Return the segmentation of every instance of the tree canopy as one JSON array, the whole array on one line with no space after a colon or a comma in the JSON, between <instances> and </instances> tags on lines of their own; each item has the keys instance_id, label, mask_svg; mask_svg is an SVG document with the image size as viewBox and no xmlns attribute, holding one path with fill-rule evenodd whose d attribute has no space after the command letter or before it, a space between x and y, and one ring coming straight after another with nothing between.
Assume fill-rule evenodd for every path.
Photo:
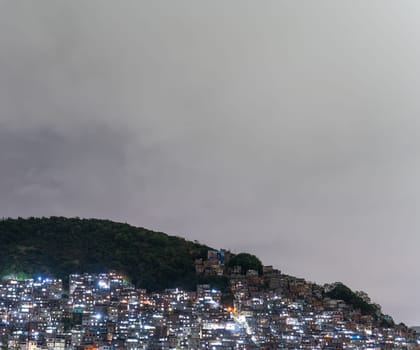
<instances>
[{"instance_id":1,"label":"tree canopy","mask_svg":"<svg viewBox=\"0 0 420 350\"><path fill-rule=\"evenodd\" d=\"M232 267L236 266L240 266L244 274L249 270L257 270L260 275L262 274L263 266L260 260L254 255L246 253L239 253L231 258L229 262L229 266Z\"/></svg>"},{"instance_id":2,"label":"tree canopy","mask_svg":"<svg viewBox=\"0 0 420 350\"><path fill-rule=\"evenodd\" d=\"M48 275L61 278L66 281L70 273L118 271L123 273L137 286L153 291L173 287L182 287L192 290L197 283L206 283L205 279L195 275L194 260L198 258L205 258L209 247L174 236L107 220L52 217L51 218L7 219L0 220L0 245L2 249L0 256L0 272L2 276L19 274L29 276Z\"/></svg>"},{"instance_id":3,"label":"tree canopy","mask_svg":"<svg viewBox=\"0 0 420 350\"><path fill-rule=\"evenodd\" d=\"M375 315L378 310L373 304L369 304L360 297L349 288L342 283L338 282L331 291L327 292L325 296L333 299L342 300L353 307L355 309L360 309L363 314Z\"/></svg>"}]
</instances>

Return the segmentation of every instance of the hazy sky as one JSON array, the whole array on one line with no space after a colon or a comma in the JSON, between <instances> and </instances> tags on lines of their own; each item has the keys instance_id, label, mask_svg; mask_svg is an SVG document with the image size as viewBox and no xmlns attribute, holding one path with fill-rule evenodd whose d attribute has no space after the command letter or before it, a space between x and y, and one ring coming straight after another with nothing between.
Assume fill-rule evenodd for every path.
<instances>
[{"instance_id":1,"label":"hazy sky","mask_svg":"<svg viewBox=\"0 0 420 350\"><path fill-rule=\"evenodd\" d=\"M213 246L251 252L285 272L321 283L339 281L366 292L399 322L420 325L419 215L420 187L420 4L416 1L173 1L0 1L0 216L45 216L56 215L109 218L194 239Z\"/></svg>"}]
</instances>

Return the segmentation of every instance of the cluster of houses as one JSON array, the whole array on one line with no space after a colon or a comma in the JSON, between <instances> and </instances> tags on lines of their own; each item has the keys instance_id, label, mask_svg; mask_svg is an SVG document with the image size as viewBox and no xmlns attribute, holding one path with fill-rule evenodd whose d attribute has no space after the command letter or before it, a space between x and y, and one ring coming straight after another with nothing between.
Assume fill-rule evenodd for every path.
<instances>
[{"instance_id":1,"label":"cluster of houses","mask_svg":"<svg viewBox=\"0 0 420 350\"><path fill-rule=\"evenodd\" d=\"M8 278L0 283L0 345L3 349L26 350L78 350L197 349L389 349L410 349L418 347L418 338L415 332L402 325L393 326L379 322L380 308L377 314L366 314L343 301L326 297L326 293L336 286L332 285L322 286L284 274L270 266L263 267L262 271L246 270L233 266L227 267L231 254L227 251L213 251L208 252L207 258L195 261L196 273L206 275L229 275L229 289L223 292L208 284L198 285L195 291L188 291L177 288L151 293L133 286L121 274L114 272L98 274L87 273L70 275L67 289L60 279L42 277L31 279ZM360 291L359 297L369 303L369 297Z\"/></svg>"}]
</instances>

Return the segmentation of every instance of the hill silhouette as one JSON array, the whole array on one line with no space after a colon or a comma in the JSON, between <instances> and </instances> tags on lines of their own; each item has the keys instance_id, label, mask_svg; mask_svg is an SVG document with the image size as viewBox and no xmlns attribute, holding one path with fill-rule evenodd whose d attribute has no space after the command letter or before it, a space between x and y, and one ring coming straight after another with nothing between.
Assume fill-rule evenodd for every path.
<instances>
[{"instance_id":1,"label":"hill silhouette","mask_svg":"<svg viewBox=\"0 0 420 350\"><path fill-rule=\"evenodd\" d=\"M205 260L209 249L214 249L205 245L174 236L107 220L57 217L50 218L6 219L0 220L0 277L15 275L22 277L35 277L41 275L61 278L66 282L70 274L87 272L96 273L113 270L123 273L135 286L154 291L158 291L168 288L178 287L194 290L197 284L208 283L228 293L229 277L196 275L194 261L199 258ZM376 306L366 302L341 283L336 283L334 288L324 295L325 297L342 300L355 309L359 309L365 314L376 315L379 310ZM258 258L250 254L240 253L232 256L227 267L229 269L236 265L241 267L244 273L251 268L262 275L262 264Z\"/></svg>"},{"instance_id":2,"label":"hill silhouette","mask_svg":"<svg viewBox=\"0 0 420 350\"><path fill-rule=\"evenodd\" d=\"M0 223L0 245L2 249L0 256L0 272L3 277L9 274L35 276L39 274L57 276L66 281L70 273L99 272L114 270L124 273L135 285L153 291L174 287L194 288L197 283L210 282L203 277L195 276L194 260L198 258L206 258L209 247L195 242L188 241L182 238L107 220L52 217L51 218L3 219ZM222 278L213 277L211 281L222 286L227 282Z\"/></svg>"}]
</instances>

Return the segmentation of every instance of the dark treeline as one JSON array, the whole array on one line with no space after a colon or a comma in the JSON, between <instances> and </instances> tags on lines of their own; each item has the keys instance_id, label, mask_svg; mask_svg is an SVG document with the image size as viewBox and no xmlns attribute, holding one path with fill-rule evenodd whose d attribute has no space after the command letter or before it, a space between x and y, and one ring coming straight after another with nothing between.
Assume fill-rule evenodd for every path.
<instances>
[{"instance_id":1,"label":"dark treeline","mask_svg":"<svg viewBox=\"0 0 420 350\"><path fill-rule=\"evenodd\" d=\"M3 277L9 274L26 274L32 277L42 274L59 277L66 281L70 273L117 271L126 274L130 281L138 287L146 288L152 292L172 287L181 287L193 290L197 283L209 282L224 289L227 283L226 279L213 277L210 281L195 275L194 260L198 258L205 258L209 247L174 236L107 220L52 217L51 218L3 219L0 223L0 245L2 249L0 257L0 271Z\"/></svg>"}]
</instances>

